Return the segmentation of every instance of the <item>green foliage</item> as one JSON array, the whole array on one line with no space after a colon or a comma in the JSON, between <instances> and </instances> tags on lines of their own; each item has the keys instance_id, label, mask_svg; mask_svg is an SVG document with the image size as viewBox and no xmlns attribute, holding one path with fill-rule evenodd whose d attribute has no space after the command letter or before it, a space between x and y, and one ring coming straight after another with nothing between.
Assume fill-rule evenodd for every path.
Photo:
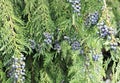
<instances>
[{"instance_id":1,"label":"green foliage","mask_svg":"<svg viewBox=\"0 0 120 83\"><path fill-rule=\"evenodd\" d=\"M112 83L117 83L120 79L120 34L120 22L119 17L120 19L119 7L120 1L118 0L114 1L110 0L80 0L81 5L80 16L77 15L73 10L71 3L67 0L0 0L0 58L0 83L104 83L106 79L110 79ZM20 81L22 75L18 77L17 81L15 81L14 76L12 77L8 75L12 65L11 61L13 56L16 58L20 59L22 53L26 57L25 62L25 78L24 82ZM98 34L99 30L97 24L101 23L103 20L107 26L112 28L116 30L117 34L110 34L110 41L107 37L103 38L99 36L101 33ZM99 16L97 23L89 26L85 25L88 16L97 11ZM72 47L72 43L76 41L80 43L80 47L76 51L75 47ZM118 45L115 50L111 49L110 44L116 42ZM44 33L48 33L52 38L47 38ZM50 44L46 43L47 39L52 42ZM65 39L66 36L69 39Z\"/></svg>"}]
</instances>

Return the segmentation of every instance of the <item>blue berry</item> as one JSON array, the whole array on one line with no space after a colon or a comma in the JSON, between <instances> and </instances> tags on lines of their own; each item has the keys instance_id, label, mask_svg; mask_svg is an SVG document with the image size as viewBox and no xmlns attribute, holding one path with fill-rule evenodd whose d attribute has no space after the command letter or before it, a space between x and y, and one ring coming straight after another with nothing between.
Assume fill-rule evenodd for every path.
<instances>
[{"instance_id":1,"label":"blue berry","mask_svg":"<svg viewBox=\"0 0 120 83\"><path fill-rule=\"evenodd\" d=\"M58 50L56 51L60 52L61 48L60 44L58 42L54 44L54 50Z\"/></svg>"},{"instance_id":2,"label":"blue berry","mask_svg":"<svg viewBox=\"0 0 120 83\"><path fill-rule=\"evenodd\" d=\"M93 61L98 61L99 57L98 55L93 55L92 57Z\"/></svg>"},{"instance_id":3,"label":"blue berry","mask_svg":"<svg viewBox=\"0 0 120 83\"><path fill-rule=\"evenodd\" d=\"M118 45L118 43L116 42L112 42L111 44L110 42L110 47L112 50L116 50Z\"/></svg>"},{"instance_id":4,"label":"blue berry","mask_svg":"<svg viewBox=\"0 0 120 83\"><path fill-rule=\"evenodd\" d=\"M81 5L80 0L67 0L71 3L73 10L73 12L78 13L76 14L80 15Z\"/></svg>"},{"instance_id":5,"label":"blue berry","mask_svg":"<svg viewBox=\"0 0 120 83\"><path fill-rule=\"evenodd\" d=\"M52 40L50 39L44 39L44 42L49 45L52 44Z\"/></svg>"},{"instance_id":6,"label":"blue berry","mask_svg":"<svg viewBox=\"0 0 120 83\"><path fill-rule=\"evenodd\" d=\"M106 38L106 37L110 40L111 39L110 35L115 35L115 30L110 27L107 26L107 24L106 26L104 22L98 24L99 33L101 37Z\"/></svg>"},{"instance_id":7,"label":"blue berry","mask_svg":"<svg viewBox=\"0 0 120 83\"><path fill-rule=\"evenodd\" d=\"M12 78L14 82L15 83L17 83L19 81L22 83L23 83L24 80L22 78L24 77L25 73L25 64L24 60L26 60L22 58L25 58L23 54L22 53L20 57L12 56L11 63L12 61L12 63L9 73L10 71L9 75L11 79Z\"/></svg>"},{"instance_id":8,"label":"blue berry","mask_svg":"<svg viewBox=\"0 0 120 83\"><path fill-rule=\"evenodd\" d=\"M52 35L50 33L46 32L43 33L43 34L46 39L52 39Z\"/></svg>"},{"instance_id":9,"label":"blue berry","mask_svg":"<svg viewBox=\"0 0 120 83\"><path fill-rule=\"evenodd\" d=\"M30 46L32 49L35 49L36 45L35 41L30 39L29 38Z\"/></svg>"},{"instance_id":10,"label":"blue berry","mask_svg":"<svg viewBox=\"0 0 120 83\"><path fill-rule=\"evenodd\" d=\"M97 24L99 17L99 16L98 12L94 12L94 13L88 15L88 17L86 19L85 24L88 25L93 25Z\"/></svg>"},{"instance_id":11,"label":"blue berry","mask_svg":"<svg viewBox=\"0 0 120 83\"><path fill-rule=\"evenodd\" d=\"M52 35L50 33L46 32L43 33L43 34L45 38L44 41L45 43L49 45L52 44Z\"/></svg>"},{"instance_id":12,"label":"blue berry","mask_svg":"<svg viewBox=\"0 0 120 83\"><path fill-rule=\"evenodd\" d=\"M75 41L71 44L72 50L79 50L80 48L80 43L77 41Z\"/></svg>"}]
</instances>

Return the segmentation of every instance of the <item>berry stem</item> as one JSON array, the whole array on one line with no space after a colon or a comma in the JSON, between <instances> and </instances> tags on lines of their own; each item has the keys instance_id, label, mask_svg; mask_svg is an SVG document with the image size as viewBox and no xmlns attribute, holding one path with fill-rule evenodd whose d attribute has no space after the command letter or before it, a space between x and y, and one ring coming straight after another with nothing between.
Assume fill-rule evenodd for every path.
<instances>
[{"instance_id":1,"label":"berry stem","mask_svg":"<svg viewBox=\"0 0 120 83\"><path fill-rule=\"evenodd\" d=\"M110 23L109 18L108 11L107 7L106 0L103 0L104 5L103 14L104 17L105 16L106 20L108 26L110 26L110 25L109 21ZM105 14L105 15L104 15L104 14Z\"/></svg>"},{"instance_id":2,"label":"berry stem","mask_svg":"<svg viewBox=\"0 0 120 83\"><path fill-rule=\"evenodd\" d=\"M72 17L72 25L75 26L75 14L73 14Z\"/></svg>"},{"instance_id":3,"label":"berry stem","mask_svg":"<svg viewBox=\"0 0 120 83\"><path fill-rule=\"evenodd\" d=\"M73 14L72 17L72 25L75 29L77 32L78 30L76 26L75 19L75 14Z\"/></svg>"}]
</instances>

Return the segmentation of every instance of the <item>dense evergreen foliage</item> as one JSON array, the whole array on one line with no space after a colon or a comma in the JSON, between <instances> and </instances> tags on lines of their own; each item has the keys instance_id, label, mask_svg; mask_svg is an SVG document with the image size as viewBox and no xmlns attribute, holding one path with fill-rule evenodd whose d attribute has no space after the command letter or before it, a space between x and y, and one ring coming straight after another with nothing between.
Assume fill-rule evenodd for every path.
<instances>
[{"instance_id":1,"label":"dense evergreen foliage","mask_svg":"<svg viewBox=\"0 0 120 83\"><path fill-rule=\"evenodd\" d=\"M106 80L110 80L113 83L119 83L120 81L120 22L120 0L0 0L0 59L0 83L105 83Z\"/></svg>"}]
</instances>

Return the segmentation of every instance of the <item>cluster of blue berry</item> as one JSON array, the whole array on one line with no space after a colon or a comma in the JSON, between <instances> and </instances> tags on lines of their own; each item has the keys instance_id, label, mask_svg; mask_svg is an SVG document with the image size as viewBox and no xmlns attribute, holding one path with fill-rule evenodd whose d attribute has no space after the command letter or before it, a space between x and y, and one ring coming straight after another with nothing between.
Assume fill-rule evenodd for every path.
<instances>
[{"instance_id":1,"label":"cluster of blue berry","mask_svg":"<svg viewBox=\"0 0 120 83\"><path fill-rule=\"evenodd\" d=\"M64 40L66 40L71 46L72 50L79 50L81 51L80 52L80 54L83 53L83 50L81 50L80 49L81 46L79 41L76 40L76 38L74 39L69 38L71 37L65 36L64 35Z\"/></svg>"},{"instance_id":2,"label":"cluster of blue berry","mask_svg":"<svg viewBox=\"0 0 120 83\"><path fill-rule=\"evenodd\" d=\"M44 41L45 43L49 45L52 44L52 34L48 33L49 32L44 32L43 34L45 38Z\"/></svg>"},{"instance_id":3,"label":"cluster of blue berry","mask_svg":"<svg viewBox=\"0 0 120 83\"><path fill-rule=\"evenodd\" d=\"M88 15L85 21L85 25L88 26L97 24L99 17L99 15L97 11L93 13Z\"/></svg>"},{"instance_id":4,"label":"cluster of blue berry","mask_svg":"<svg viewBox=\"0 0 120 83\"><path fill-rule=\"evenodd\" d=\"M41 52L41 49L42 45L41 45L36 42L34 41L36 40L30 39L29 38L30 47L32 50L36 50L36 52Z\"/></svg>"},{"instance_id":5,"label":"cluster of blue berry","mask_svg":"<svg viewBox=\"0 0 120 83\"><path fill-rule=\"evenodd\" d=\"M111 37L110 35L115 35L116 34L115 30L110 27L107 26L107 24L106 26L104 22L102 22L98 24L98 26L100 37L106 38L104 37L107 37L110 41Z\"/></svg>"},{"instance_id":6,"label":"cluster of blue berry","mask_svg":"<svg viewBox=\"0 0 120 83\"><path fill-rule=\"evenodd\" d=\"M80 42L75 39L71 39L70 37L66 36L64 36L64 40L66 40L71 46L72 50L79 50L81 52L79 53L83 55L84 53L84 49L81 47Z\"/></svg>"},{"instance_id":7,"label":"cluster of blue berry","mask_svg":"<svg viewBox=\"0 0 120 83\"><path fill-rule=\"evenodd\" d=\"M57 41L56 41L53 46L54 50L57 50L58 54L60 52L61 48L60 43Z\"/></svg>"},{"instance_id":8,"label":"cluster of blue berry","mask_svg":"<svg viewBox=\"0 0 120 83\"><path fill-rule=\"evenodd\" d=\"M99 55L98 54L94 54L92 57L93 61L98 61L99 57Z\"/></svg>"},{"instance_id":9,"label":"cluster of blue berry","mask_svg":"<svg viewBox=\"0 0 120 83\"><path fill-rule=\"evenodd\" d=\"M112 50L116 50L118 46L118 43L116 42L112 42L110 43L110 47Z\"/></svg>"},{"instance_id":10,"label":"cluster of blue berry","mask_svg":"<svg viewBox=\"0 0 120 83\"><path fill-rule=\"evenodd\" d=\"M29 39L31 49L35 49L36 45L36 42L33 40Z\"/></svg>"},{"instance_id":11,"label":"cluster of blue berry","mask_svg":"<svg viewBox=\"0 0 120 83\"><path fill-rule=\"evenodd\" d=\"M77 13L79 17L80 15L81 5L80 0L68 0L71 4L75 14L76 13Z\"/></svg>"},{"instance_id":12,"label":"cluster of blue berry","mask_svg":"<svg viewBox=\"0 0 120 83\"><path fill-rule=\"evenodd\" d=\"M93 61L98 61L101 56L102 56L102 52L98 53L96 49L94 48L92 49L89 50L89 51Z\"/></svg>"},{"instance_id":13,"label":"cluster of blue berry","mask_svg":"<svg viewBox=\"0 0 120 83\"><path fill-rule=\"evenodd\" d=\"M73 41L71 44L72 51L73 50L79 50L80 48L80 42L78 41Z\"/></svg>"},{"instance_id":14,"label":"cluster of blue berry","mask_svg":"<svg viewBox=\"0 0 120 83\"><path fill-rule=\"evenodd\" d=\"M26 59L22 53L20 57L21 58L18 58L14 56L13 55L11 60L12 64L8 74L10 75L7 75L11 77L9 78L12 78L14 82L12 83L24 83L25 77L24 78L25 74L25 64L24 60Z\"/></svg>"}]
</instances>

